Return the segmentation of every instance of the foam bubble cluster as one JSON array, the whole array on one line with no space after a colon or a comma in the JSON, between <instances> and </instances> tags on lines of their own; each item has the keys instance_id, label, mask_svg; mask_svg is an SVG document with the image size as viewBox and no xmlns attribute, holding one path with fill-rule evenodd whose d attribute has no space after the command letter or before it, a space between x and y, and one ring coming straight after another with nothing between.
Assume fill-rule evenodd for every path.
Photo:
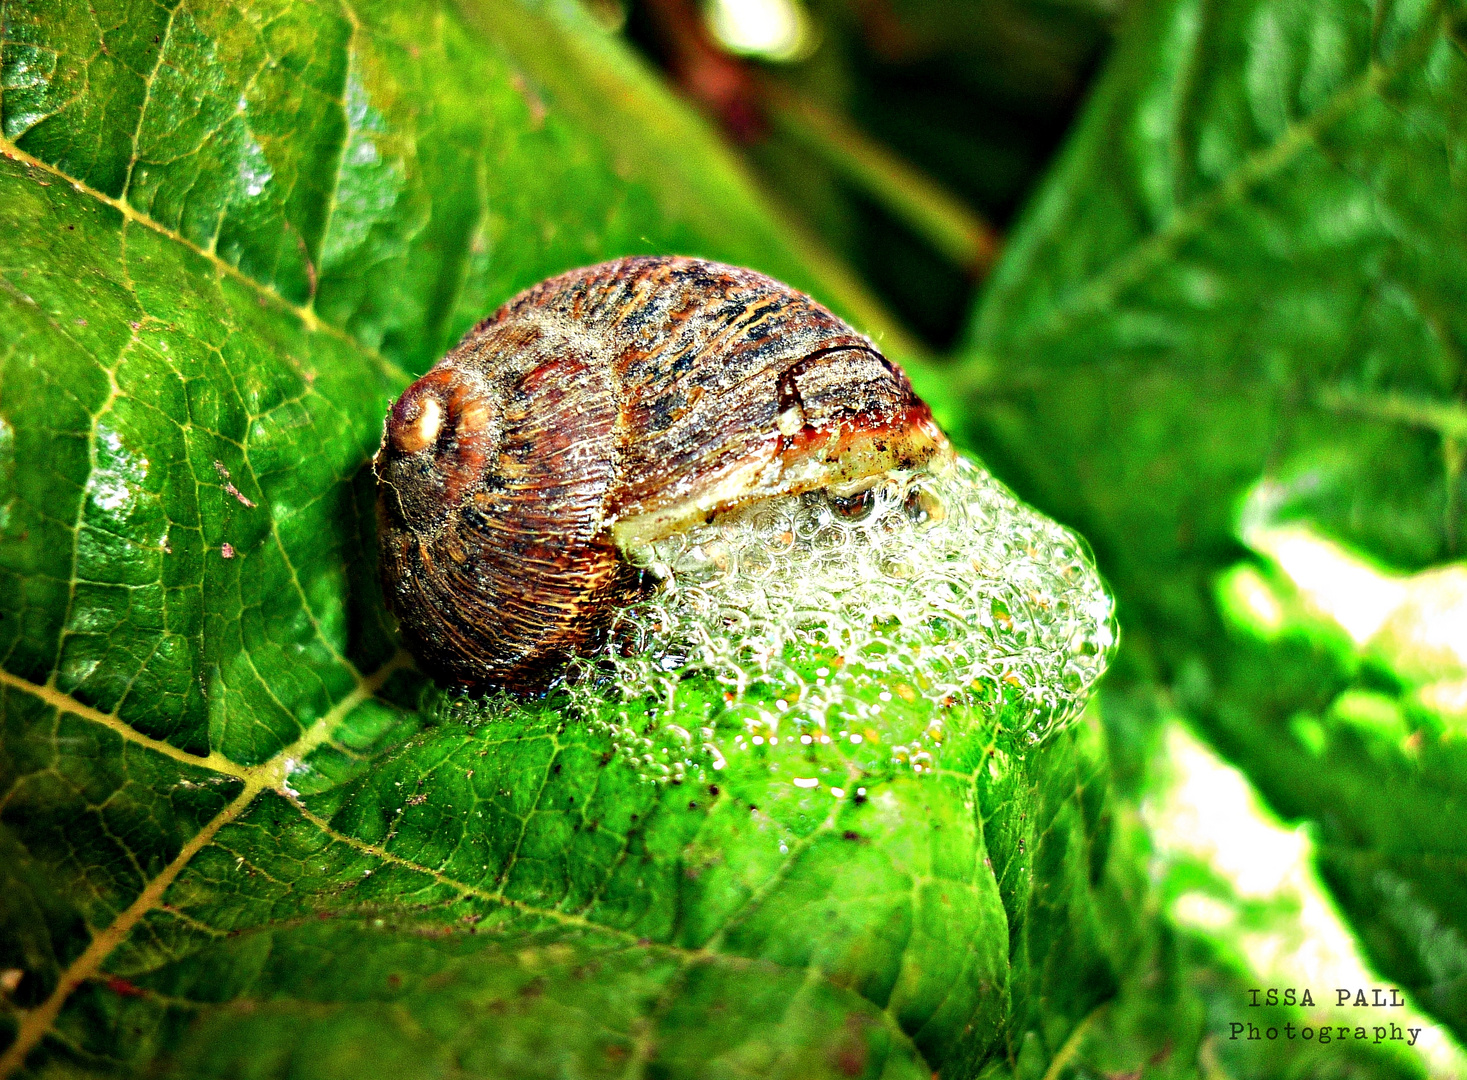
<instances>
[{"instance_id":1,"label":"foam bubble cluster","mask_svg":"<svg viewBox=\"0 0 1467 1080\"><path fill-rule=\"evenodd\" d=\"M941 744L943 719L954 706L985 707L1025 738L1039 740L1076 716L1106 663L1114 640L1113 605L1077 536L1020 502L982 467L961 457L935 471L889 475L865 492L842 500L822 491L768 500L628 552L650 585L645 595L616 614L604 649L574 664L565 686L592 716L610 700L642 703L642 717L660 710L664 721L717 760L718 746L775 740L830 743L894 707L932 715L923 743ZM931 746L897 745L892 753L920 771ZM698 706L686 728L676 726L692 702ZM641 742L640 724L616 734Z\"/></svg>"}]
</instances>

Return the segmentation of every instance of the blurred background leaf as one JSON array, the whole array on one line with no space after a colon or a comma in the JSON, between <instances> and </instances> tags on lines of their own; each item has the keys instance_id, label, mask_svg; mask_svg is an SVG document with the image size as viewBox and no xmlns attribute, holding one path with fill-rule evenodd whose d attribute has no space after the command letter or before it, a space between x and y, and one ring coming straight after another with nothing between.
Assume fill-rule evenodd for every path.
<instances>
[{"instance_id":1,"label":"blurred background leaf","mask_svg":"<svg viewBox=\"0 0 1467 1080\"><path fill-rule=\"evenodd\" d=\"M1246 772L1285 820L1308 820L1316 833L1319 869L1378 967L1460 1035L1467 1031L1467 742L1446 704L1464 669L1460 564L1463 532L1462 424L1467 334L1467 188L1464 183L1467 68L1459 4L1171 3L1139 7L1071 142L1009 244L964 345L956 377L967 386L964 433L1022 492L1088 535L1120 595L1128 650L1116 680L1148 684Z\"/></svg>"}]
</instances>

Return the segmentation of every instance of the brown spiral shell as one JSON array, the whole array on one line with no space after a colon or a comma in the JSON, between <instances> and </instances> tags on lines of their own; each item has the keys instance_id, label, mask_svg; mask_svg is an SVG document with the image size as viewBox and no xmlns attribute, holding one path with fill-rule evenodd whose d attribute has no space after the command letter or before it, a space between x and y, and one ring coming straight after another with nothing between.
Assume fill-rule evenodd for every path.
<instances>
[{"instance_id":1,"label":"brown spiral shell","mask_svg":"<svg viewBox=\"0 0 1467 1080\"><path fill-rule=\"evenodd\" d=\"M615 603L637 586L620 548L635 539L651 539L751 500L820 488L849 489L892 468L916 468L948 445L903 373L864 338L810 298L754 271L683 257L626 258L552 277L514 298L475 328L391 407L376 458L381 572L385 591L410 648L427 669L455 684L541 690L566 658L593 647Z\"/></svg>"}]
</instances>

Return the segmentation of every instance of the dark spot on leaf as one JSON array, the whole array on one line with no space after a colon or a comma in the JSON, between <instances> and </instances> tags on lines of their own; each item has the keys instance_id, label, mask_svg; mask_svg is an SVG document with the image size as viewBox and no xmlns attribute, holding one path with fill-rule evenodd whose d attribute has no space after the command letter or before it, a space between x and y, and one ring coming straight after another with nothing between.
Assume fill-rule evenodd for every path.
<instances>
[{"instance_id":1,"label":"dark spot on leaf","mask_svg":"<svg viewBox=\"0 0 1467 1080\"><path fill-rule=\"evenodd\" d=\"M720 788L716 785L709 785L709 794L716 797L720 794Z\"/></svg>"},{"instance_id":2,"label":"dark spot on leaf","mask_svg":"<svg viewBox=\"0 0 1467 1080\"><path fill-rule=\"evenodd\" d=\"M401 987L403 981L401 974L393 973L388 976L386 981L389 988L395 990Z\"/></svg>"},{"instance_id":3,"label":"dark spot on leaf","mask_svg":"<svg viewBox=\"0 0 1467 1080\"><path fill-rule=\"evenodd\" d=\"M864 1074L867 1056L867 1050L865 1045L845 1045L837 1051L834 1065L840 1074L849 1077L856 1077Z\"/></svg>"},{"instance_id":4,"label":"dark spot on leaf","mask_svg":"<svg viewBox=\"0 0 1467 1080\"><path fill-rule=\"evenodd\" d=\"M106 984L108 989L119 995L127 997L141 997L144 991L124 978L113 976L108 979Z\"/></svg>"},{"instance_id":5,"label":"dark spot on leaf","mask_svg":"<svg viewBox=\"0 0 1467 1080\"><path fill-rule=\"evenodd\" d=\"M847 830L842 833L842 839L848 841L859 841L861 838L860 834L851 830Z\"/></svg>"},{"instance_id":6,"label":"dark spot on leaf","mask_svg":"<svg viewBox=\"0 0 1467 1080\"><path fill-rule=\"evenodd\" d=\"M833 1048L833 1066L841 1075L853 1077L865 1074L870 1054L867 1032L870 1021L860 1015L848 1015L838 1041Z\"/></svg>"}]
</instances>

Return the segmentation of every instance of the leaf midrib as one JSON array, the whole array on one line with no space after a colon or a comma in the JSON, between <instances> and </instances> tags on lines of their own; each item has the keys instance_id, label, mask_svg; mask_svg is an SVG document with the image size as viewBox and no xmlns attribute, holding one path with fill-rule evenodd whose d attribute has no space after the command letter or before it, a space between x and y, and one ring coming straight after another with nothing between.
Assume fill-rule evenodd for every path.
<instances>
[{"instance_id":1,"label":"leaf midrib","mask_svg":"<svg viewBox=\"0 0 1467 1080\"><path fill-rule=\"evenodd\" d=\"M15 1042L0 1057L0 1079L9 1076L50 1030L72 990L92 978L140 919L160 905L164 893L197 852L208 846L222 828L242 815L262 792L275 791L291 802L323 835L382 860L422 874L465 895L493 901L517 911L623 939L630 944L684 956L688 964L781 964L760 958L647 941L625 931L558 910L537 907L492 894L332 829L287 789L286 762L302 758L330 738L348 712L374 695L390 674L410 662L401 653L368 677L351 668L357 685L293 743L258 765L241 765L215 750L202 757L143 734L113 714L87 706L54 686L54 679L40 686L0 668L0 684L32 695L61 712L100 724L124 740L189 766L207 769L243 782L242 792L186 842L178 854L107 927L95 934L85 951L66 968L54 992L41 1005L23 1014ZM247 287L271 305L294 316L309 331L335 339L373 363L386 376L403 384L412 379L410 373L342 328L321 319L310 305L301 305L133 206L125 196L114 198L25 151L0 134L0 154L69 184L73 189L118 212L126 221L144 227L208 262L216 272ZM858 997L877 1008L890 1032L927 1068L925 1057L889 1011L859 993ZM802 970L842 991L851 991L812 965Z\"/></svg>"},{"instance_id":2,"label":"leaf midrib","mask_svg":"<svg viewBox=\"0 0 1467 1080\"><path fill-rule=\"evenodd\" d=\"M136 898L102 930L94 934L84 951L64 970L54 990L41 1005L22 1014L14 1042L0 1056L0 1078L8 1077L23 1065L30 1052L51 1029L72 991L95 975L105 960L127 937L135 925L160 904L163 895L194 855L208 845L222 828L245 811L264 787L258 778L245 783L243 790L220 812L184 843L178 855L157 875L147 882Z\"/></svg>"}]
</instances>

